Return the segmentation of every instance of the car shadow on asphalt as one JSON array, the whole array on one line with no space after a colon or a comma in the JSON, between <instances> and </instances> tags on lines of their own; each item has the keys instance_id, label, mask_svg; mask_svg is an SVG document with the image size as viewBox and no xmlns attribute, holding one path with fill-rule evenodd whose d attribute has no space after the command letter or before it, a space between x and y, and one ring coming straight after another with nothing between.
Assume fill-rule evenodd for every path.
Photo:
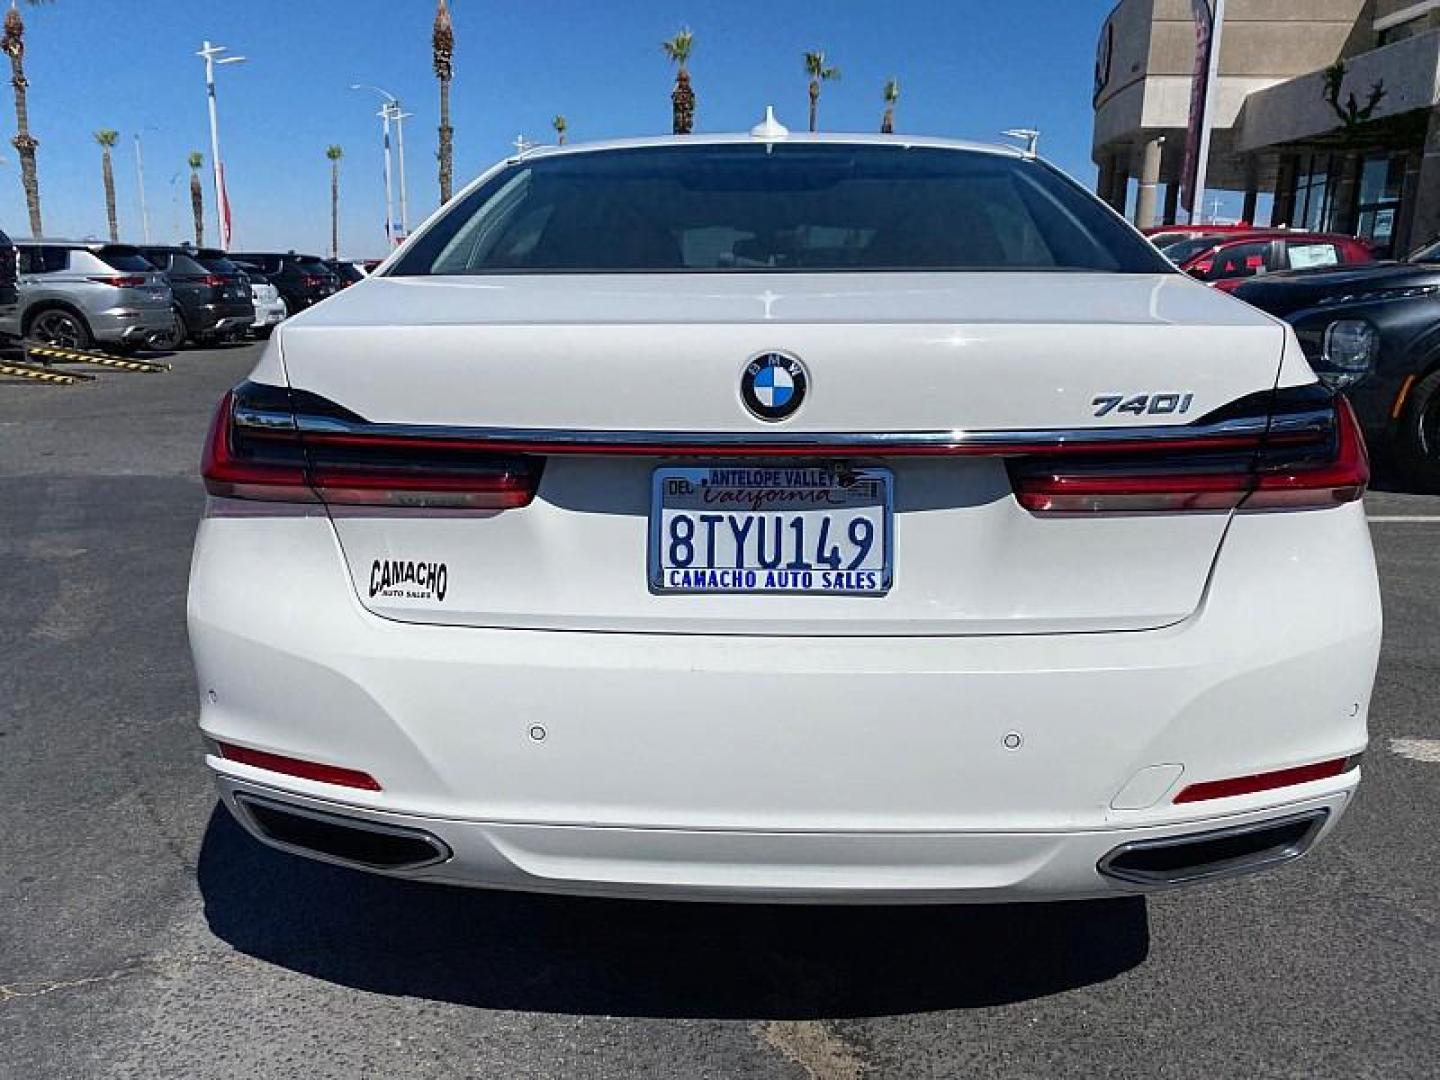
<instances>
[{"instance_id":1,"label":"car shadow on asphalt","mask_svg":"<svg viewBox=\"0 0 1440 1080\"><path fill-rule=\"evenodd\" d=\"M1150 947L1146 906L1141 898L1041 904L878 907L709 904L568 898L428 885L343 869L275 851L250 838L218 804L204 836L197 872L209 927L220 939L249 956L346 987L492 1009L570 1014L666 1018L814 1019L859 1017L986 1006L1032 999L1108 980L1142 963Z\"/></svg>"}]
</instances>

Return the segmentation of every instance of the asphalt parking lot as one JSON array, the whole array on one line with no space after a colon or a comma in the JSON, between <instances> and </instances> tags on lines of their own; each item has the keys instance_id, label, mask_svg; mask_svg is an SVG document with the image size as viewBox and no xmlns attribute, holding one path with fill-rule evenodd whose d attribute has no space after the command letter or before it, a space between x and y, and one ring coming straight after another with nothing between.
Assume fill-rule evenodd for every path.
<instances>
[{"instance_id":1,"label":"asphalt parking lot","mask_svg":"<svg viewBox=\"0 0 1440 1080\"><path fill-rule=\"evenodd\" d=\"M1368 498L1388 620L1361 796L1331 844L1282 872L1143 901L982 908L864 909L733 907L544 898L416 886L314 864L258 847L219 810L201 762L183 611L192 533L203 501L196 460L211 406L254 362L255 346L178 353L168 374L108 373L75 388L0 381L0 1076L8 1078L146 1077L1101 1077L1435 1077L1440 1056L1440 498L1379 489Z\"/></svg>"}]
</instances>

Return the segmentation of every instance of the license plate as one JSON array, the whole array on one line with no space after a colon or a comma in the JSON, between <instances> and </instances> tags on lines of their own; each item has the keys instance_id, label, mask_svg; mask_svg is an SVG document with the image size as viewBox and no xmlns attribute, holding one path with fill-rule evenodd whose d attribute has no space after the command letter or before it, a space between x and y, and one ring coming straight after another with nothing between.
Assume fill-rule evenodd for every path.
<instances>
[{"instance_id":1,"label":"license plate","mask_svg":"<svg viewBox=\"0 0 1440 1080\"><path fill-rule=\"evenodd\" d=\"M892 584L892 475L889 470L870 468L847 470L806 466L716 466L658 469L653 473L649 544L650 588L661 593L746 593L884 595Z\"/></svg>"}]
</instances>

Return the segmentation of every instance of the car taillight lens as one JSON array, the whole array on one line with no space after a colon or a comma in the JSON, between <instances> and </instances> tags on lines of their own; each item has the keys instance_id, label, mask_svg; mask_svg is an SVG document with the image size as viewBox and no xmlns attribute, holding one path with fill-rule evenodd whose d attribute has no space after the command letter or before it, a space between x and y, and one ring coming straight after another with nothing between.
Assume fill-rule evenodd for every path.
<instances>
[{"instance_id":1,"label":"car taillight lens","mask_svg":"<svg viewBox=\"0 0 1440 1080\"><path fill-rule=\"evenodd\" d=\"M247 382L225 396L215 414L203 453L202 474L209 493L221 497L289 502L492 511L524 507L534 499L543 465L543 458L503 455L461 440L414 440L390 436L301 432L295 418L288 390Z\"/></svg>"},{"instance_id":2,"label":"car taillight lens","mask_svg":"<svg viewBox=\"0 0 1440 1080\"><path fill-rule=\"evenodd\" d=\"M1008 463L1016 496L1021 505L1037 514L1209 511L1254 511L1330 507L1361 498L1369 481L1369 463L1361 431L1348 401L1336 397L1320 421L1295 431L1278 422L1249 449L1226 448L1202 438L1184 445L1158 446L1145 455L1129 454L1081 463L1033 458L1014 458Z\"/></svg>"},{"instance_id":3,"label":"car taillight lens","mask_svg":"<svg viewBox=\"0 0 1440 1080\"><path fill-rule=\"evenodd\" d=\"M201 280L201 284L208 287L217 288L223 288L227 283L226 278L220 275L212 275L205 276Z\"/></svg>"},{"instance_id":4,"label":"car taillight lens","mask_svg":"<svg viewBox=\"0 0 1440 1080\"><path fill-rule=\"evenodd\" d=\"M86 280L119 288L136 287L143 287L146 283L146 278L142 276L127 276L108 275L104 276L90 276Z\"/></svg>"},{"instance_id":5,"label":"car taillight lens","mask_svg":"<svg viewBox=\"0 0 1440 1080\"><path fill-rule=\"evenodd\" d=\"M326 283L326 279L318 275L304 275L301 279L301 283L303 287L312 288L320 287Z\"/></svg>"}]
</instances>

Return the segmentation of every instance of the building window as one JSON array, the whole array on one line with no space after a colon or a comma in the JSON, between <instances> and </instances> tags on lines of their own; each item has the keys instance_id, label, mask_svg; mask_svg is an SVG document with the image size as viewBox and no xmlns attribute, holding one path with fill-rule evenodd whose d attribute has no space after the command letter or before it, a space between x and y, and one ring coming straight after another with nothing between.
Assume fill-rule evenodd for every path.
<instances>
[{"instance_id":1,"label":"building window","mask_svg":"<svg viewBox=\"0 0 1440 1080\"><path fill-rule=\"evenodd\" d=\"M1332 178L1335 162L1330 154L1311 154L1299 156L1297 168L1291 225L1311 231L1328 231L1333 211L1333 192L1335 185Z\"/></svg>"},{"instance_id":2,"label":"building window","mask_svg":"<svg viewBox=\"0 0 1440 1080\"><path fill-rule=\"evenodd\" d=\"M1407 156L1403 153L1381 153L1367 154L1362 163L1356 210L1357 235L1368 239L1384 254L1392 254L1394 242L1394 230L1399 211Z\"/></svg>"}]
</instances>

